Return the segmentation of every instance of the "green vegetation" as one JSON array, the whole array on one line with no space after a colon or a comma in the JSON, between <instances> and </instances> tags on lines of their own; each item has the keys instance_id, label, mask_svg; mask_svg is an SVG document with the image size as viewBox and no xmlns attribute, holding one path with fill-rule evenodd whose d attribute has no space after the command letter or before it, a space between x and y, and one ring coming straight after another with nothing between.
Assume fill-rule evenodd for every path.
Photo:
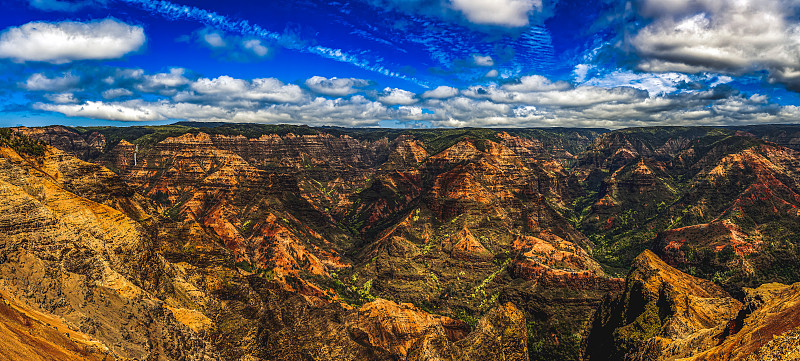
<instances>
[{"instance_id":1,"label":"green vegetation","mask_svg":"<svg viewBox=\"0 0 800 361\"><path fill-rule=\"evenodd\" d=\"M478 324L479 318L474 315L463 308L456 308L454 317L461 320L468 324L473 331Z\"/></svg>"},{"instance_id":2,"label":"green vegetation","mask_svg":"<svg viewBox=\"0 0 800 361\"><path fill-rule=\"evenodd\" d=\"M619 355L623 355L639 346L642 342L656 336L660 331L663 324L659 309L655 301L650 301L644 307L644 311L631 323L613 330L613 339Z\"/></svg>"},{"instance_id":3,"label":"green vegetation","mask_svg":"<svg viewBox=\"0 0 800 361\"><path fill-rule=\"evenodd\" d=\"M249 262L245 261L235 262L235 266L245 271L252 273L254 273L254 270L252 266Z\"/></svg>"},{"instance_id":4,"label":"green vegetation","mask_svg":"<svg viewBox=\"0 0 800 361\"><path fill-rule=\"evenodd\" d=\"M500 268L496 271L491 274L483 280L475 287L470 296L474 298L480 295L481 296L486 297L486 288L495 278L499 274L505 270L511 259L507 259L502 263Z\"/></svg>"},{"instance_id":5,"label":"green vegetation","mask_svg":"<svg viewBox=\"0 0 800 361\"><path fill-rule=\"evenodd\" d=\"M360 298L361 302L364 303L374 301L375 298L371 293L373 279L370 279L364 283L361 288L357 289L357 293Z\"/></svg>"},{"instance_id":6,"label":"green vegetation","mask_svg":"<svg viewBox=\"0 0 800 361\"><path fill-rule=\"evenodd\" d=\"M530 361L579 361L582 350L581 340L578 336L569 334L563 334L553 327L549 327L541 322L527 321L527 338L529 355Z\"/></svg>"},{"instance_id":7,"label":"green vegetation","mask_svg":"<svg viewBox=\"0 0 800 361\"><path fill-rule=\"evenodd\" d=\"M498 167L496 182L512 181L508 194L490 206L463 199L446 199L430 188L444 170L418 166L419 180L413 179L414 194L387 174L387 169L377 167L348 180L345 172L325 170L319 159L302 156L298 178L283 169L277 171L293 188L283 189L277 181L262 189L237 188L234 203L242 209L237 215L243 236L251 236L254 223L270 211L302 241L334 249L343 262L353 264L326 277L304 273L286 280L291 284L308 281L324 290L333 289L341 301L356 306L374 300L376 296L414 304L430 312L441 312L463 320L474 329L480 317L501 302L512 301L528 316L527 337L531 360L579 360L587 319L580 314L600 300L603 291L554 286L508 271L510 262L527 250L513 256L515 236L537 236L557 244L556 236L583 247L584 235L595 246L591 253L609 276L624 276L633 259L647 248L665 253L666 234L679 228L721 220L730 221L744 233L746 243L760 244L758 252L744 256L731 245L716 249L727 240L701 236L680 239L681 248L671 247L669 257L682 270L724 285L751 285L773 280L788 283L800 280L800 221L776 211L783 203L732 205L757 179L747 164L717 179L703 173L729 154L764 143L747 137L732 136L733 130L695 127L622 129L601 135L594 147L574 160L559 161L564 170L537 165L539 160L521 159L532 172L521 177L511 168ZM579 155L602 130L553 129L443 129L429 130L316 128L280 125L185 123L167 126L118 128L102 127L73 128L83 133L97 131L105 134L111 147L124 138L144 149L168 137L200 132L256 138L266 134L320 134L347 135L360 140L375 141L409 135L421 141L427 152L434 154L467 139L480 150L488 150L500 131L537 140L546 149L559 149ZM666 319L655 300L636 306L643 308L608 330L609 347L616 347L619 356L656 334ZM447 238L467 226L483 246L495 253L494 263L459 259L447 255ZM153 196L167 217L178 222L185 218L179 211L191 194L187 192L171 202L165 193ZM36 154L39 144L9 132L0 133L0 141L26 154ZM236 267L267 279L276 277L272 269L257 269L248 262L237 262ZM796 175L775 175L795 192ZM556 261L545 259L553 268L574 266L569 259ZM311 239L305 227L320 232L327 243ZM324 195L340 197L344 202L318 201ZM386 156L385 143L380 142L378 156ZM390 228L407 218L412 224ZM797 203L791 193L781 199ZM393 244L392 236L407 240ZM208 171L213 172L221 165L216 162ZM301 269L309 260L298 259ZM312 194L313 202L300 196ZM380 234L386 241L376 242Z\"/></svg>"},{"instance_id":8,"label":"green vegetation","mask_svg":"<svg viewBox=\"0 0 800 361\"><path fill-rule=\"evenodd\" d=\"M24 135L7 128L0 128L0 146L5 146L11 148L17 153L37 157L43 157L46 150L46 145L39 141L31 139Z\"/></svg>"}]
</instances>

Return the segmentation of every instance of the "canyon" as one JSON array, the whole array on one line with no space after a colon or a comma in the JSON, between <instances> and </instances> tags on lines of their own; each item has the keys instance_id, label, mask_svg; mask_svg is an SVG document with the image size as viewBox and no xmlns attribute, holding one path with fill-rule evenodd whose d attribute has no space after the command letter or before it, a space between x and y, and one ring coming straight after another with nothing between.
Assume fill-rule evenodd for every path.
<instances>
[{"instance_id":1,"label":"canyon","mask_svg":"<svg viewBox=\"0 0 800 361\"><path fill-rule=\"evenodd\" d=\"M182 122L166 126L1 128L0 132L0 334L6 336L0 352L17 359L103 359L182 360L717 360L795 359L800 353L800 218L800 126L666 127L621 129L353 129L330 127Z\"/></svg>"}]
</instances>

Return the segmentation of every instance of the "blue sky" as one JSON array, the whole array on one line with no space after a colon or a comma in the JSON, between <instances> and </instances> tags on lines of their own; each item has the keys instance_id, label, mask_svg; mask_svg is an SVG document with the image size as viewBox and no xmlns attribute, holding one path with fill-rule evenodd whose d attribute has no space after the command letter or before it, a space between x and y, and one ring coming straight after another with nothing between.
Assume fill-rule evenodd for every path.
<instances>
[{"instance_id":1,"label":"blue sky","mask_svg":"<svg viewBox=\"0 0 800 361\"><path fill-rule=\"evenodd\" d=\"M461 0L242 1L60 0L9 0L0 19L0 77L2 92L0 126L166 124L183 120L276 123L373 127L458 127L467 126L532 127L553 126L614 128L655 125L723 125L797 122L800 117L800 2L795 0L635 0L631 1Z\"/></svg>"}]
</instances>

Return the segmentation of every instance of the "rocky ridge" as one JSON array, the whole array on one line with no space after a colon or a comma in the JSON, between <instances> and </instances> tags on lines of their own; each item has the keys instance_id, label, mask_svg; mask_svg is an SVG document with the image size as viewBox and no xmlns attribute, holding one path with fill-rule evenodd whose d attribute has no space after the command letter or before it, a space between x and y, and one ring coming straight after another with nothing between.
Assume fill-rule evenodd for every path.
<instances>
[{"instance_id":1,"label":"rocky ridge","mask_svg":"<svg viewBox=\"0 0 800 361\"><path fill-rule=\"evenodd\" d=\"M0 148L0 191L4 201L0 224L2 289L31 307L30 311L15 305L5 314L12 318L2 324L33 334L20 340L21 344L42 344L49 357L103 358L170 360L187 359L294 359L314 356L332 359L392 359L424 354L436 359L459 359L465 354L491 354L514 360L527 359L523 314L510 304L488 313L474 330L459 320L431 315L412 306L377 299L356 308L296 293L279 280L267 280L234 266L237 256L190 218L176 223L155 212L158 206L118 181L116 174L50 147L43 158L19 154L9 148ZM44 323L55 324L74 338L70 341L33 328ZM12 345L16 353L32 352ZM479 338L481 342L457 342ZM495 331L503 321L503 332Z\"/></svg>"},{"instance_id":2,"label":"rocky ridge","mask_svg":"<svg viewBox=\"0 0 800 361\"><path fill-rule=\"evenodd\" d=\"M797 301L800 296L800 283L789 286L780 284L768 284L755 289L745 289L747 295L744 302L737 301L718 286L708 281L687 275L666 264L650 251L646 251L636 259L626 280L625 290L620 297L607 303L599 313L589 341L590 359L665 360L743 360L757 353L765 354L782 343L792 351L791 331L800 325L799 309ZM772 345L773 336L777 336Z\"/></svg>"},{"instance_id":3,"label":"rocky ridge","mask_svg":"<svg viewBox=\"0 0 800 361\"><path fill-rule=\"evenodd\" d=\"M280 358L279 347L292 333L310 335L294 344L295 357L385 358L466 357L466 334L479 335L482 320L497 309L513 314L509 301L523 316L511 333L524 338L530 359L582 359L590 330L609 329L616 355L636 359L654 356L675 358L713 352L714 341L749 334L751 329L734 327L749 316L739 311L756 307L740 288L770 281L792 282L800 278L792 265L800 256L790 236L798 223L798 152L759 139L776 139L771 131L738 131L719 128L643 128L596 134L558 130L475 130L404 132L298 128L266 128L223 125L199 128L184 124L165 128L147 127L126 133L113 129L65 129L25 131L42 140L49 132L85 140L82 146L96 132L109 140L100 154L75 152L118 172L80 167L74 158L63 157L61 166L48 166L64 188L123 212L156 238L154 253L163 256L170 280L139 287L164 302L175 318L206 340L239 337L239 343L211 342L222 358L257 357ZM386 321L354 327L355 313ZM312 330L293 317L305 313L318 315ZM764 346L768 339L743 338L750 342L742 356ZM659 262L659 256L670 265L713 282L686 275ZM339 345L320 354L313 348L323 344ZM632 267L627 281L613 277ZM87 181L92 173L101 174L99 183ZM789 296L779 299L781 304L791 304ZM67 148L63 139L51 144ZM137 165L131 162L137 145ZM640 252L651 248L658 256ZM774 335L790 331L777 327Z\"/></svg>"}]
</instances>

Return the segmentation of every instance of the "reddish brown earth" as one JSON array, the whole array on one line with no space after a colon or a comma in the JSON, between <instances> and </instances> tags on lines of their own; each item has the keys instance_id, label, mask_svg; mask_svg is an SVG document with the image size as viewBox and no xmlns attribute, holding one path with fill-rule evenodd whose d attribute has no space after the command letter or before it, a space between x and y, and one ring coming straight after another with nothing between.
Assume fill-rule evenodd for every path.
<instances>
[{"instance_id":1,"label":"reddish brown earth","mask_svg":"<svg viewBox=\"0 0 800 361\"><path fill-rule=\"evenodd\" d=\"M42 158L4 147L0 176L7 212L0 220L4 277L13 294L105 344L119 356L158 359L525 359L544 360L597 358L590 336L604 329L613 355L637 359L733 354L742 357L766 346L768 339L752 336L766 330L745 323L769 325L770 335L790 335L792 324L776 325L768 315L775 313L791 320L792 291L780 291L773 306L756 302L768 294L741 290L774 281L790 283L800 280L800 250L793 235L800 233L800 153L757 138L790 140L789 135L717 128L642 128L603 133L581 130L454 130L402 131L245 125L197 127L190 124L165 127L111 128L19 128L24 133L53 145Z\"/></svg>"},{"instance_id":2,"label":"reddish brown earth","mask_svg":"<svg viewBox=\"0 0 800 361\"><path fill-rule=\"evenodd\" d=\"M745 289L746 295L743 303L733 298L718 286L708 281L687 275L669 266L649 250L636 258L626 281L625 292L604 310L590 340L591 359L662 360L742 360L757 352L766 353L771 349L780 347L778 341L768 344L775 337L790 333L800 325L800 283L789 286L780 284L768 284L755 289ZM609 349L606 345L616 345L616 350Z\"/></svg>"}]
</instances>

